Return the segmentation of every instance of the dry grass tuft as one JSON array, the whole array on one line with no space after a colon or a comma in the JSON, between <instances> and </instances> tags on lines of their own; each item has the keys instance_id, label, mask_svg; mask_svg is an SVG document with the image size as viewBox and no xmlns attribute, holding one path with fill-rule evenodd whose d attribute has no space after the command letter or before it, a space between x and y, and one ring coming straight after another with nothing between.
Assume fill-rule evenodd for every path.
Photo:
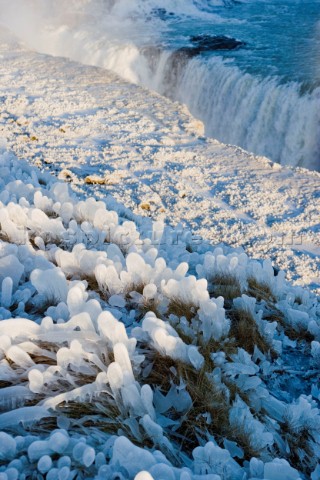
<instances>
[{"instance_id":1,"label":"dry grass tuft","mask_svg":"<svg viewBox=\"0 0 320 480\"><path fill-rule=\"evenodd\" d=\"M46 297L48 298L44 298L41 304L36 303L35 305L33 302L31 297L30 301L25 305L25 312L29 315L34 315L38 317L40 317L44 315L48 309L48 308L52 306L57 306L61 300L54 297Z\"/></svg>"},{"instance_id":2,"label":"dry grass tuft","mask_svg":"<svg viewBox=\"0 0 320 480\"><path fill-rule=\"evenodd\" d=\"M126 289L126 296L129 300L131 298L130 295L133 292L135 292L141 295L143 295L143 291L146 285L146 283L142 282L134 284L132 284L128 285Z\"/></svg>"},{"instance_id":3,"label":"dry grass tuft","mask_svg":"<svg viewBox=\"0 0 320 480\"><path fill-rule=\"evenodd\" d=\"M268 321L272 322L276 321L278 324L278 331L282 328L284 332L291 340L296 341L306 341L310 343L314 338L312 334L305 329L301 329L297 330L293 328L293 327L290 323L286 322L285 318L282 312L273 305L269 304L268 307L268 311L263 318Z\"/></svg>"},{"instance_id":4,"label":"dry grass tuft","mask_svg":"<svg viewBox=\"0 0 320 480\"><path fill-rule=\"evenodd\" d=\"M57 364L57 363L56 359L52 358L49 356L37 354L29 354L31 359L32 359L35 364L39 364L49 366L56 366Z\"/></svg>"},{"instance_id":5,"label":"dry grass tuft","mask_svg":"<svg viewBox=\"0 0 320 480\"><path fill-rule=\"evenodd\" d=\"M276 299L269 286L265 283L259 282L253 277L249 277L248 280L248 287L247 291L248 295L249 295L257 299L257 301L261 301L263 300L268 303L270 302L272 303L276 303Z\"/></svg>"},{"instance_id":6,"label":"dry grass tuft","mask_svg":"<svg viewBox=\"0 0 320 480\"><path fill-rule=\"evenodd\" d=\"M285 434L285 438L289 448L289 452L287 458L286 458L291 465L303 472L306 476L309 479L311 474L317 465L317 457L311 445L310 438L310 430L306 427L299 430L299 432L292 428L287 418L282 426L282 430Z\"/></svg>"},{"instance_id":7,"label":"dry grass tuft","mask_svg":"<svg viewBox=\"0 0 320 480\"><path fill-rule=\"evenodd\" d=\"M185 302L178 298L171 298L167 310L166 314L168 317L171 313L179 318L184 317L190 322L195 316L197 312L198 307L194 304L190 302Z\"/></svg>"},{"instance_id":8,"label":"dry grass tuft","mask_svg":"<svg viewBox=\"0 0 320 480\"><path fill-rule=\"evenodd\" d=\"M220 296L224 297L226 307L231 306L233 300L241 296L241 289L240 284L238 279L232 275L228 274L224 274L216 274L210 281L209 286L209 290L210 294L216 298Z\"/></svg>"},{"instance_id":9,"label":"dry grass tuft","mask_svg":"<svg viewBox=\"0 0 320 480\"><path fill-rule=\"evenodd\" d=\"M147 312L152 312L159 318L161 318L158 308L159 304L155 299L147 299L143 296L143 292L146 285L143 281L139 283L127 286L125 294L126 301L133 306L140 310L140 318L144 317ZM135 293L136 293L142 296L137 301L135 298Z\"/></svg>"},{"instance_id":10,"label":"dry grass tuft","mask_svg":"<svg viewBox=\"0 0 320 480\"><path fill-rule=\"evenodd\" d=\"M231 385L233 391L230 395L230 388L216 387L209 374L214 366L208 353L205 358L205 363L200 371L196 370L191 366L161 355L157 352L149 351L149 362L152 355L153 367L147 378L142 380L155 388L159 388L163 394L167 394L173 384L177 384L182 380L192 400L192 407L182 416L177 412L171 411L166 413L173 419L181 418L182 422L178 430L167 431L167 435L176 443L178 443L181 450L188 454L199 444L199 438L207 439L208 435L213 436L222 447L224 438L228 438L238 443L244 450L247 460L254 456L259 456L257 451L252 448L244 431L236 431L230 426L229 418L231 402L239 392L235 385Z\"/></svg>"},{"instance_id":11,"label":"dry grass tuft","mask_svg":"<svg viewBox=\"0 0 320 480\"><path fill-rule=\"evenodd\" d=\"M217 341L212 338L205 344L201 339L197 342L200 344L199 352L204 356L206 362L209 366L213 365L211 358L211 354L223 351L226 355L228 357L233 354L237 353L238 347L235 338L227 337L227 338Z\"/></svg>"},{"instance_id":12,"label":"dry grass tuft","mask_svg":"<svg viewBox=\"0 0 320 480\"><path fill-rule=\"evenodd\" d=\"M255 320L252 315L248 310L244 309L234 309L229 312L229 316L231 320L230 336L235 338L236 346L245 349L248 353L253 354L255 345L264 353L269 353L271 346L267 341L261 334L259 330Z\"/></svg>"},{"instance_id":13,"label":"dry grass tuft","mask_svg":"<svg viewBox=\"0 0 320 480\"><path fill-rule=\"evenodd\" d=\"M99 294L103 293L105 292L102 292L96 279L95 275L82 275L81 278L82 281L86 281L88 286L87 285L87 289L95 292Z\"/></svg>"},{"instance_id":14,"label":"dry grass tuft","mask_svg":"<svg viewBox=\"0 0 320 480\"><path fill-rule=\"evenodd\" d=\"M147 300L145 299L142 304L139 305L139 309L141 313L141 316L144 317L146 313L151 312L153 312L156 316L158 318L162 317L161 316L159 311L158 308L159 305L157 301L154 299Z\"/></svg>"}]
</instances>

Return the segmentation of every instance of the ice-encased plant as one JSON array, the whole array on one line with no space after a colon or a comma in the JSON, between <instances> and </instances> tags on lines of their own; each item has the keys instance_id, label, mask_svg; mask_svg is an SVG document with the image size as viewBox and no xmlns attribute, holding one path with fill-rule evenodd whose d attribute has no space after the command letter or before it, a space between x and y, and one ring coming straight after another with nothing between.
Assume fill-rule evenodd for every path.
<instances>
[{"instance_id":1,"label":"ice-encased plant","mask_svg":"<svg viewBox=\"0 0 320 480\"><path fill-rule=\"evenodd\" d=\"M279 472L291 479L317 477L316 459L320 449L319 428L318 348L320 327L318 301L314 294L285 282L283 273L276 275L270 263L253 261L245 254L227 247L214 248L208 243L190 254L188 232L174 245L174 230L157 223L151 229L159 244L148 238L150 220L122 218L121 211L109 210L103 201L75 198L67 186L8 154L2 154L0 160L3 169L1 199L0 280L1 284L0 327L0 474L12 479L35 474L55 478L110 478L147 480L170 479L178 480L274 479ZM238 312L248 312L250 320L247 324ZM244 341L254 331L258 336Z\"/></svg>"}]
</instances>

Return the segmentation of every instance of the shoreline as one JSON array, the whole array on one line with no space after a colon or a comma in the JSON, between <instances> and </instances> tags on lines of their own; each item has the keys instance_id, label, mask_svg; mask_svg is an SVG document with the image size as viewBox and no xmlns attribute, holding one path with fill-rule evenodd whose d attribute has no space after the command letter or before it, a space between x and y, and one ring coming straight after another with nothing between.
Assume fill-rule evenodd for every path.
<instances>
[{"instance_id":1,"label":"shoreline","mask_svg":"<svg viewBox=\"0 0 320 480\"><path fill-rule=\"evenodd\" d=\"M320 180L320 173L280 166L263 157L258 157L234 146L223 145L217 141L203 137L203 124L191 116L185 107L135 85L130 84L106 70L32 52L16 43L15 52L2 44L1 51L3 67L1 93L3 100L0 129L0 136L7 137L7 144L16 154L70 182L74 190L99 197L107 195L112 204L112 197L136 214L166 221L173 226L183 220L182 228L191 228L195 235L216 244L224 243L236 248L241 247L251 256L257 258L272 257L276 267L287 271L288 279L319 293L320 245L317 232L317 213L320 209L320 200L317 196Z\"/></svg>"}]
</instances>

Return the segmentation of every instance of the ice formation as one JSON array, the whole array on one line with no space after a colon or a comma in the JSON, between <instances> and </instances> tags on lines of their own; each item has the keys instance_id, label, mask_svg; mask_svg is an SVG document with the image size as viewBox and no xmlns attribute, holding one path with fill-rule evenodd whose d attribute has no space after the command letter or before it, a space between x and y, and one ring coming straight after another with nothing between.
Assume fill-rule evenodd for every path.
<instances>
[{"instance_id":1,"label":"ice formation","mask_svg":"<svg viewBox=\"0 0 320 480\"><path fill-rule=\"evenodd\" d=\"M286 281L282 272L276 273L270 262L253 261L241 251L204 243L190 253L187 237L175 247L170 240L175 231L158 222L153 228L157 236L167 240L156 244L144 233L150 230L150 220L133 217L129 222L119 211L108 210L105 203L91 198L78 199L66 186L4 151L0 157L0 234L0 318L0 477L8 479L37 477L50 479L193 480L266 480L319 478L320 424L319 402L320 314L319 302L315 295Z\"/></svg>"}]
</instances>

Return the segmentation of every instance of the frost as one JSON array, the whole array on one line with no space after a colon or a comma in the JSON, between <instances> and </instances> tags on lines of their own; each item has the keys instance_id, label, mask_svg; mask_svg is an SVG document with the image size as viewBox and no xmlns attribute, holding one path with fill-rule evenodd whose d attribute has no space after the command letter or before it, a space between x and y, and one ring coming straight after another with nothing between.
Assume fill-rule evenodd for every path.
<instances>
[{"instance_id":1,"label":"frost","mask_svg":"<svg viewBox=\"0 0 320 480\"><path fill-rule=\"evenodd\" d=\"M89 198L80 200L71 194L67 185L57 183L51 175L46 175L46 185L40 182L40 173L22 161L0 155L3 171L0 218L3 235L0 246L1 315L0 328L0 437L1 475L11 479L37 474L48 479L95 478L150 480L229 480L288 478L318 478L317 462L320 446L319 393L316 380L319 366L320 312L318 300L310 291L287 283L281 271L276 275L270 262L252 260L240 250L223 245L216 248L205 242L190 251L191 231L183 232L136 216L108 198L106 202ZM254 341L250 348L243 344L246 333L250 336L255 327L271 349L258 348ZM254 322L239 335L236 326L238 310L248 311ZM218 286L225 297L215 294Z\"/></svg>"},{"instance_id":2,"label":"frost","mask_svg":"<svg viewBox=\"0 0 320 480\"><path fill-rule=\"evenodd\" d=\"M67 295L68 289L67 282L65 276L62 271L58 268L54 268L47 270L33 270L30 278L33 285L37 290L47 300L58 303L59 302L65 302L67 299Z\"/></svg>"},{"instance_id":3,"label":"frost","mask_svg":"<svg viewBox=\"0 0 320 480\"><path fill-rule=\"evenodd\" d=\"M144 332L147 332L150 337L155 348L160 352L173 358L193 365L197 368L201 368L203 362L203 358L196 347L186 345L181 339L176 332L170 325L159 319L151 312L148 313L143 321L142 328Z\"/></svg>"},{"instance_id":4,"label":"frost","mask_svg":"<svg viewBox=\"0 0 320 480\"><path fill-rule=\"evenodd\" d=\"M14 288L16 289L19 283L24 272L24 267L14 255L7 255L7 256L0 258L0 284L4 282L7 277L11 278Z\"/></svg>"},{"instance_id":5,"label":"frost","mask_svg":"<svg viewBox=\"0 0 320 480\"><path fill-rule=\"evenodd\" d=\"M40 473L46 473L51 469L52 465L52 460L50 456L48 455L43 455L39 460L37 466L38 469Z\"/></svg>"},{"instance_id":6,"label":"frost","mask_svg":"<svg viewBox=\"0 0 320 480\"><path fill-rule=\"evenodd\" d=\"M231 457L229 452L216 446L212 442L208 442L204 447L197 447L193 452L195 473L199 475L214 474L219 475L226 480L242 480L243 476L243 473L241 469Z\"/></svg>"},{"instance_id":7,"label":"frost","mask_svg":"<svg viewBox=\"0 0 320 480\"><path fill-rule=\"evenodd\" d=\"M29 373L28 377L29 379L29 387L32 392L36 393L40 393L43 389L44 381L42 372L36 369L32 369Z\"/></svg>"},{"instance_id":8,"label":"frost","mask_svg":"<svg viewBox=\"0 0 320 480\"><path fill-rule=\"evenodd\" d=\"M289 464L286 460L282 459L276 459L272 461L274 462L266 463L264 467L264 477L270 480L277 480L281 478L288 480L299 480L300 476L298 472L293 468Z\"/></svg>"},{"instance_id":9,"label":"frost","mask_svg":"<svg viewBox=\"0 0 320 480\"><path fill-rule=\"evenodd\" d=\"M5 460L14 458L14 457L16 453L16 443L14 439L9 435L3 432L0 432L0 460Z\"/></svg>"},{"instance_id":10,"label":"frost","mask_svg":"<svg viewBox=\"0 0 320 480\"><path fill-rule=\"evenodd\" d=\"M57 431L51 435L49 442L51 450L54 452L61 454L65 452L67 447L69 443L69 439L67 435L61 432Z\"/></svg>"},{"instance_id":11,"label":"frost","mask_svg":"<svg viewBox=\"0 0 320 480\"><path fill-rule=\"evenodd\" d=\"M318 368L320 368L320 344L318 341L314 341L312 342L311 343L311 354L313 358L315 366Z\"/></svg>"},{"instance_id":12,"label":"frost","mask_svg":"<svg viewBox=\"0 0 320 480\"><path fill-rule=\"evenodd\" d=\"M47 408L35 406L31 407L25 407L17 409L13 411L7 412L0 414L0 428L3 429L10 426L15 426L21 423L26 424L38 421L45 417L53 416L48 413Z\"/></svg>"},{"instance_id":13,"label":"frost","mask_svg":"<svg viewBox=\"0 0 320 480\"><path fill-rule=\"evenodd\" d=\"M1 302L3 307L7 308L11 306L12 300L13 285L13 281L11 277L7 277L2 281L1 292Z\"/></svg>"},{"instance_id":14,"label":"frost","mask_svg":"<svg viewBox=\"0 0 320 480\"><path fill-rule=\"evenodd\" d=\"M249 439L251 444L255 449L259 450L264 448L274 443L273 435L267 431L264 425L254 418L247 405L239 398L237 398L230 412L230 423L233 428L238 429L244 433Z\"/></svg>"},{"instance_id":15,"label":"frost","mask_svg":"<svg viewBox=\"0 0 320 480\"><path fill-rule=\"evenodd\" d=\"M119 437L115 442L113 449L113 453L111 461L111 465L120 465L124 467L127 471L130 476L134 478L137 474L143 470L149 471L152 466L156 464L156 461L151 453L135 446L125 437Z\"/></svg>"}]
</instances>

